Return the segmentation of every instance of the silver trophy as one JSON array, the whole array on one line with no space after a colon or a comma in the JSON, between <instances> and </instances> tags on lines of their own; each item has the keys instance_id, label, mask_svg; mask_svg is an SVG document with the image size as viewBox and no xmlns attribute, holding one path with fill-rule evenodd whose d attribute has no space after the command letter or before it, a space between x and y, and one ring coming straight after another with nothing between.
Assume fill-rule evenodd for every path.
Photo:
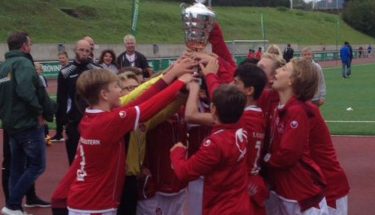
<instances>
[{"instance_id":1,"label":"silver trophy","mask_svg":"<svg viewBox=\"0 0 375 215\"><path fill-rule=\"evenodd\" d=\"M182 19L184 26L185 36L185 40L186 46L190 49L197 51L203 50L206 46L208 42L208 38L211 31L213 27L215 18L215 13L209 9L203 4L206 0L195 0L196 2L195 4L189 7L183 7L182 14Z\"/></svg>"}]
</instances>

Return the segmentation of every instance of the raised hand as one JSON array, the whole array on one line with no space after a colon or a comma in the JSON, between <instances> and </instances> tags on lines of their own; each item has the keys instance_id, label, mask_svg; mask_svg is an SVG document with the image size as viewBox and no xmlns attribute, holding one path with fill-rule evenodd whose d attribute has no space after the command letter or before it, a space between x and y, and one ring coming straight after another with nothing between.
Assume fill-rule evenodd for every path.
<instances>
[{"instance_id":1,"label":"raised hand","mask_svg":"<svg viewBox=\"0 0 375 215\"><path fill-rule=\"evenodd\" d=\"M210 57L206 63L202 61L199 64L201 70L204 75L206 76L211 73L212 73L216 74L219 68L219 66L218 59L213 57Z\"/></svg>"}]
</instances>

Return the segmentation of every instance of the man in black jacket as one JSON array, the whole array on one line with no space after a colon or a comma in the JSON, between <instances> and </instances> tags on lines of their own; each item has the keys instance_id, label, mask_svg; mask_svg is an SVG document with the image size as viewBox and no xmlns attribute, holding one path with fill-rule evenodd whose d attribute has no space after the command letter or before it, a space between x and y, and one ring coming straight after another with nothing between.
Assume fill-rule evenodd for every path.
<instances>
[{"instance_id":1,"label":"man in black jacket","mask_svg":"<svg viewBox=\"0 0 375 215\"><path fill-rule=\"evenodd\" d=\"M101 67L93 62L90 57L91 51L90 44L85 40L79 40L76 44L75 48L75 52L76 56L73 62L62 68L58 76L57 101L59 105L58 108L58 114L63 115L62 111L66 111L67 115L66 133L67 137L65 142L67 151L69 164L73 162L75 155L80 135L78 130L78 126L87 105L84 101L77 96L76 91L76 82L78 78L84 71L92 69L97 69Z\"/></svg>"},{"instance_id":2,"label":"man in black jacket","mask_svg":"<svg viewBox=\"0 0 375 215\"><path fill-rule=\"evenodd\" d=\"M135 49L136 44L136 40L134 36L129 34L124 37L125 52L121 53L118 57L117 60L117 64L119 68L120 69L124 67L136 67L142 69L144 78L148 78L153 74L152 70L149 66L147 60L145 56L139 52L138 53Z\"/></svg>"},{"instance_id":3,"label":"man in black jacket","mask_svg":"<svg viewBox=\"0 0 375 215\"><path fill-rule=\"evenodd\" d=\"M287 46L284 51L283 53L283 57L287 63L288 62L294 57L294 51L290 44L287 44Z\"/></svg>"}]
</instances>

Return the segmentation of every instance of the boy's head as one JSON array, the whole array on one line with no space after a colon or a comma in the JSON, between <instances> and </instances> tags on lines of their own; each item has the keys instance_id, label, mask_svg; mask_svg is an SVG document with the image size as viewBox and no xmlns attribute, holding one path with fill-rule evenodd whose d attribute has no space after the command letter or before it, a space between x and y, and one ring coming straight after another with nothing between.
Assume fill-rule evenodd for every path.
<instances>
[{"instance_id":1,"label":"boy's head","mask_svg":"<svg viewBox=\"0 0 375 215\"><path fill-rule=\"evenodd\" d=\"M230 124L238 122L242 115L246 104L246 97L237 87L229 85L222 85L217 89L215 91L212 100L211 113L213 113L215 118L218 118L219 122L223 124Z\"/></svg>"},{"instance_id":2,"label":"boy's head","mask_svg":"<svg viewBox=\"0 0 375 215\"><path fill-rule=\"evenodd\" d=\"M307 47L306 47L302 49L302 56L304 59L312 61L313 59L313 53L311 48Z\"/></svg>"},{"instance_id":3,"label":"boy's head","mask_svg":"<svg viewBox=\"0 0 375 215\"><path fill-rule=\"evenodd\" d=\"M281 91L285 90L289 88L292 90L293 94L298 100L305 101L312 99L317 89L318 85L318 74L314 65L311 61L301 58L295 58L285 65L285 66L278 69L275 76L275 80L272 87L276 90Z\"/></svg>"},{"instance_id":4,"label":"boy's head","mask_svg":"<svg viewBox=\"0 0 375 215\"><path fill-rule=\"evenodd\" d=\"M118 85L118 77L109 71L102 69L91 69L93 70L88 70L82 73L78 79L76 85L78 94L87 101L90 106L98 105L100 101L108 104L112 108L119 106L119 98L121 93L121 89Z\"/></svg>"},{"instance_id":5,"label":"boy's head","mask_svg":"<svg viewBox=\"0 0 375 215\"><path fill-rule=\"evenodd\" d=\"M58 58L60 65L64 66L68 64L69 62L69 60L68 55L66 51L62 51L64 52L60 52L58 55Z\"/></svg>"},{"instance_id":6,"label":"boy's head","mask_svg":"<svg viewBox=\"0 0 375 215\"><path fill-rule=\"evenodd\" d=\"M250 63L244 63L246 64L242 64L236 69L234 81L234 85L242 92L248 97L252 97L255 101L256 100L260 97L267 82L267 78L263 70L254 64Z\"/></svg>"},{"instance_id":7,"label":"boy's head","mask_svg":"<svg viewBox=\"0 0 375 215\"><path fill-rule=\"evenodd\" d=\"M269 88L273 85L272 84L276 70L277 69L285 65L285 60L279 55L272 54L268 53L264 53L266 54L263 54L261 59L258 63L257 66L261 68L265 73L267 77L268 81L267 86L265 87Z\"/></svg>"},{"instance_id":8,"label":"boy's head","mask_svg":"<svg viewBox=\"0 0 375 215\"><path fill-rule=\"evenodd\" d=\"M42 75L43 73L43 68L41 63L37 62L34 63L34 64L36 71L38 75Z\"/></svg>"},{"instance_id":9,"label":"boy's head","mask_svg":"<svg viewBox=\"0 0 375 215\"><path fill-rule=\"evenodd\" d=\"M276 55L281 56L281 52L282 53L280 48L278 48L280 47L274 44L271 44L267 49L266 53L268 53Z\"/></svg>"},{"instance_id":10,"label":"boy's head","mask_svg":"<svg viewBox=\"0 0 375 215\"><path fill-rule=\"evenodd\" d=\"M128 71L129 72L125 72L118 75L120 82L119 80L119 84L122 90L121 93L122 96L129 94L132 91L139 86L139 82L137 77L135 73Z\"/></svg>"},{"instance_id":11,"label":"boy's head","mask_svg":"<svg viewBox=\"0 0 375 215\"><path fill-rule=\"evenodd\" d=\"M136 76L138 80L139 83L143 83L145 81L143 76L143 72L142 69L141 69L137 67L124 67L120 69L118 74L124 73L127 72L133 72Z\"/></svg>"}]
</instances>

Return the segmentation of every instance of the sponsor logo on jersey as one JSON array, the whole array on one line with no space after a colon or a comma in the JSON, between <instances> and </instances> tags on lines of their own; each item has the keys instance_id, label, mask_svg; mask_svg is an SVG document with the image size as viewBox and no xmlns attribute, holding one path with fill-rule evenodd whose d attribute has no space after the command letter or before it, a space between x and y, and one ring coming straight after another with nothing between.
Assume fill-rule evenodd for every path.
<instances>
[{"instance_id":1,"label":"sponsor logo on jersey","mask_svg":"<svg viewBox=\"0 0 375 215\"><path fill-rule=\"evenodd\" d=\"M212 141L208 139L209 140L206 140L203 144L203 146L207 147L211 145Z\"/></svg>"},{"instance_id":2,"label":"sponsor logo on jersey","mask_svg":"<svg viewBox=\"0 0 375 215\"><path fill-rule=\"evenodd\" d=\"M119 117L122 119L124 119L125 118L127 114L126 111L120 111L119 113Z\"/></svg>"},{"instance_id":3,"label":"sponsor logo on jersey","mask_svg":"<svg viewBox=\"0 0 375 215\"><path fill-rule=\"evenodd\" d=\"M299 124L298 121L294 120L290 123L290 127L294 129L298 127Z\"/></svg>"}]
</instances>

